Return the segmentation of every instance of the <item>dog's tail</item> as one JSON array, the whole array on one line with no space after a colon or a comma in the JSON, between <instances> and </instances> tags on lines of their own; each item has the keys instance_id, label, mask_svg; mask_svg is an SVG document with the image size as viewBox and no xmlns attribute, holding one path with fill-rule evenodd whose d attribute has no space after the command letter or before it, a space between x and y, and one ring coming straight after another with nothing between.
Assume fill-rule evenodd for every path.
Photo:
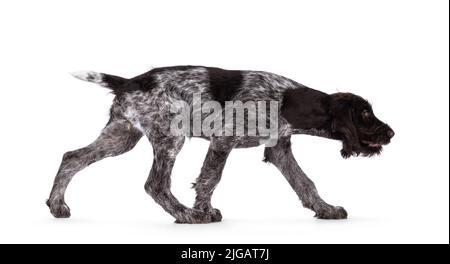
<instances>
[{"instance_id":1,"label":"dog's tail","mask_svg":"<svg viewBox=\"0 0 450 264\"><path fill-rule=\"evenodd\" d=\"M114 90L112 91L117 91L121 89L122 87L126 85L129 80L128 79L117 76L101 73L90 71L80 71L76 72L73 72L72 75L78 79L90 82L96 83L102 86Z\"/></svg>"}]
</instances>

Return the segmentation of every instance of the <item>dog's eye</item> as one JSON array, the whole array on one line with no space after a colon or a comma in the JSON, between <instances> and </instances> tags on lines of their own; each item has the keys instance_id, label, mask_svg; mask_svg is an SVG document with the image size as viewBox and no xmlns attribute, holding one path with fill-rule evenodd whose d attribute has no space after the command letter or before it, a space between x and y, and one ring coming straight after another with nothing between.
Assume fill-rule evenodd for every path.
<instances>
[{"instance_id":1,"label":"dog's eye","mask_svg":"<svg viewBox=\"0 0 450 264\"><path fill-rule=\"evenodd\" d=\"M365 118L369 118L371 115L370 111L366 110L363 110L362 112L362 116Z\"/></svg>"}]
</instances>

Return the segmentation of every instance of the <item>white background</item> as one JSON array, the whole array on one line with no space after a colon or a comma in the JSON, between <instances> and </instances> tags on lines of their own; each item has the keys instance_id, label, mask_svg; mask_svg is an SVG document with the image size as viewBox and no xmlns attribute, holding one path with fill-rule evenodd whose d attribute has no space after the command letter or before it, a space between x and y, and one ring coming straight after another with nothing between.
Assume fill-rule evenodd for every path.
<instances>
[{"instance_id":1,"label":"white background","mask_svg":"<svg viewBox=\"0 0 450 264\"><path fill-rule=\"evenodd\" d=\"M196 1L17 1L0 2L0 89L1 93L0 168L0 243L52 242L237 243L318 243L449 242L449 122L449 70L448 1ZM371 101L379 118L392 126L397 135L380 157L343 159L339 156L340 143L310 136L294 136L293 141L294 154L302 167L314 181L324 199L330 203L345 206L350 219L341 221L316 220L311 211L304 209L284 178L273 166L262 163L263 148L241 149L231 152L222 180L213 197L213 205L222 210L224 222L206 225L177 225L145 192L143 186L151 166L152 152L149 142L144 137L133 151L119 157L103 160L80 172L69 187L66 198L72 213L71 219L53 219L44 203L48 195L63 153L86 145L95 139L108 119L108 110L113 96L105 89L72 78L68 73L77 70L92 70L131 77L155 67L186 64L214 66L232 69L264 70L278 73L325 92L347 91L361 95ZM173 192L184 204L191 205L195 196L190 184L199 173L208 145L207 141L192 139L186 143L178 158L173 174Z\"/></svg>"}]
</instances>

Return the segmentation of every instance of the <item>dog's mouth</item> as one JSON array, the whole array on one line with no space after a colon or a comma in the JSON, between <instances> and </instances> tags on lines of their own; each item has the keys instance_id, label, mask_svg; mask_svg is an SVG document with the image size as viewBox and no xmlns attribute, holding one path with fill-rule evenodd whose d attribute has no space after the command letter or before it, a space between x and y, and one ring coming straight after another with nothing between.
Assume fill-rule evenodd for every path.
<instances>
[{"instance_id":1,"label":"dog's mouth","mask_svg":"<svg viewBox=\"0 0 450 264\"><path fill-rule=\"evenodd\" d=\"M368 147L375 148L380 148L384 145L386 145L390 142L374 142L363 140L361 141L362 145L364 145Z\"/></svg>"},{"instance_id":2,"label":"dog's mouth","mask_svg":"<svg viewBox=\"0 0 450 264\"><path fill-rule=\"evenodd\" d=\"M382 147L382 144L378 143L375 143L363 142L364 144L370 147L374 148L378 148Z\"/></svg>"},{"instance_id":3,"label":"dog's mouth","mask_svg":"<svg viewBox=\"0 0 450 264\"><path fill-rule=\"evenodd\" d=\"M370 157L374 155L380 155L383 149L383 145L385 145L385 144L378 142L365 141L361 141L362 148L361 150L361 154L364 156L368 156Z\"/></svg>"}]
</instances>

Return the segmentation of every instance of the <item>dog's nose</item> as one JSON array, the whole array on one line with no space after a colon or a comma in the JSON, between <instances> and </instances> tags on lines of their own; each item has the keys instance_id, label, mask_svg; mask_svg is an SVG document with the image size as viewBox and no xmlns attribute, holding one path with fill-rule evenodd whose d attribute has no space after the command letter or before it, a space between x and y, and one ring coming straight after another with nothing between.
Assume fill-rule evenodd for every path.
<instances>
[{"instance_id":1,"label":"dog's nose","mask_svg":"<svg viewBox=\"0 0 450 264\"><path fill-rule=\"evenodd\" d=\"M391 129L389 129L387 133L387 136L391 139L395 134L395 132Z\"/></svg>"}]
</instances>

